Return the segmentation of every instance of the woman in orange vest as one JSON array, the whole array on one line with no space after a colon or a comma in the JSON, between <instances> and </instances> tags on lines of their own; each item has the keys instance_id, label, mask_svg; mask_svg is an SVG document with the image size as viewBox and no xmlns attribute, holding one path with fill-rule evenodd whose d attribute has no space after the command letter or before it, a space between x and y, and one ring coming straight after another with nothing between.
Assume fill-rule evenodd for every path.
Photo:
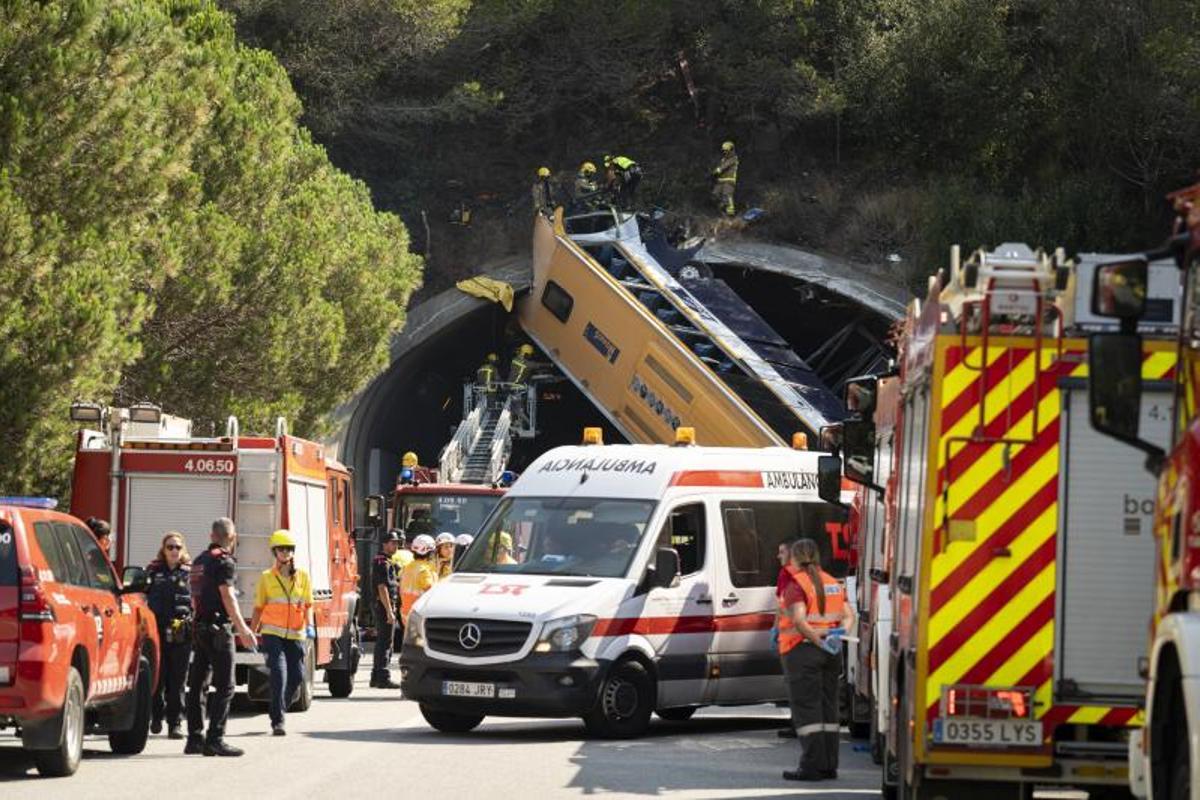
<instances>
[{"instance_id":1,"label":"woman in orange vest","mask_svg":"<svg viewBox=\"0 0 1200 800\"><path fill-rule=\"evenodd\" d=\"M262 572L258 582L251 628L260 634L270 682L269 714L273 736L285 735L284 712L305 679L306 640L315 637L313 622L313 593L310 577L305 570L297 568L294 562L295 540L288 530L277 530L270 536L269 543L275 562L271 568Z\"/></svg>"},{"instance_id":2,"label":"woman in orange vest","mask_svg":"<svg viewBox=\"0 0 1200 800\"><path fill-rule=\"evenodd\" d=\"M853 613L846 602L844 587L820 567L818 546L812 539L800 539L792 545L789 571L793 580L786 588L781 599L779 649L789 692L792 722L801 745L798 770L782 772L785 780L816 781L836 778L840 735L838 707L838 689L841 664L836 629L849 630L853 624Z\"/></svg>"}]
</instances>

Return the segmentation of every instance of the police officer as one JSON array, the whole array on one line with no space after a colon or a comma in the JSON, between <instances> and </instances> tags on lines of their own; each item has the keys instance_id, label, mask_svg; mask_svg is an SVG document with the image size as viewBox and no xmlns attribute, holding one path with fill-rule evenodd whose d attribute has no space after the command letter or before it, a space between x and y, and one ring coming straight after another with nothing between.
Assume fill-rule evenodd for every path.
<instances>
[{"instance_id":1,"label":"police officer","mask_svg":"<svg viewBox=\"0 0 1200 800\"><path fill-rule=\"evenodd\" d=\"M380 552L374 557L372 564L372 583L374 593L372 605L373 619L376 631L373 662L370 684L372 688L397 689L401 686L393 682L390 676L390 663L397 620L395 608L397 585L397 575L395 558L400 542L400 537L395 530L389 530L383 535Z\"/></svg>"},{"instance_id":2,"label":"police officer","mask_svg":"<svg viewBox=\"0 0 1200 800\"><path fill-rule=\"evenodd\" d=\"M814 540L803 538L792 544L790 571L793 580L785 589L780 604L781 610L778 646L789 694L793 726L802 747L798 769L783 772L783 779L798 781L818 781L837 778L840 726L838 710L838 694L841 659L831 645L837 629L848 630L853 627L853 615L841 583L820 568L818 546Z\"/></svg>"},{"instance_id":3,"label":"police officer","mask_svg":"<svg viewBox=\"0 0 1200 800\"><path fill-rule=\"evenodd\" d=\"M157 734L161 732L165 714L169 739L182 739L181 725L185 680L192 647L192 609L190 593L190 559L182 533L172 531L164 535L157 557L146 567L151 586L147 593L148 605L155 615L160 639L160 679L153 697L151 732Z\"/></svg>"},{"instance_id":4,"label":"police officer","mask_svg":"<svg viewBox=\"0 0 1200 800\"><path fill-rule=\"evenodd\" d=\"M213 521L210 546L195 559L190 575L190 591L194 615L193 656L188 676L187 708L188 738L183 753L211 756L242 756L244 751L225 743L224 732L234 690L235 630L237 640L248 649L255 649L256 639L240 612L235 595L236 562L233 556L237 538L234 522L226 517ZM207 704L209 730L204 734L204 712L200 704L207 692L210 681L214 691Z\"/></svg>"}]
</instances>

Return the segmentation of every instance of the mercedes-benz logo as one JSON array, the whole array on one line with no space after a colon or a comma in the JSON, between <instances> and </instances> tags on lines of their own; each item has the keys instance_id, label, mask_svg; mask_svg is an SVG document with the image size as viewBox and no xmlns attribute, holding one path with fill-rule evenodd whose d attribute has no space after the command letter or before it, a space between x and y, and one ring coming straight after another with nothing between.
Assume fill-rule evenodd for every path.
<instances>
[{"instance_id":1,"label":"mercedes-benz logo","mask_svg":"<svg viewBox=\"0 0 1200 800\"><path fill-rule=\"evenodd\" d=\"M463 649L468 650L474 650L480 644L482 636L480 628L474 623L469 622L460 627L458 634L458 640Z\"/></svg>"}]
</instances>

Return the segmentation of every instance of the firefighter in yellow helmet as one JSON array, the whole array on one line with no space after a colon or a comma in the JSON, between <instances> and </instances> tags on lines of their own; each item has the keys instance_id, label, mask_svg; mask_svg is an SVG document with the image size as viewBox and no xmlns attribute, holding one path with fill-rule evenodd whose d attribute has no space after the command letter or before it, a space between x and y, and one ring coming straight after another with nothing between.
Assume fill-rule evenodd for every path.
<instances>
[{"instance_id":1,"label":"firefighter in yellow helmet","mask_svg":"<svg viewBox=\"0 0 1200 800\"><path fill-rule=\"evenodd\" d=\"M434 554L436 547L434 537L422 533L414 539L411 545L413 561L404 567L400 580L401 621L405 626L412 608L420 597L437 583L438 573Z\"/></svg>"},{"instance_id":2,"label":"firefighter in yellow helmet","mask_svg":"<svg viewBox=\"0 0 1200 800\"><path fill-rule=\"evenodd\" d=\"M606 170L605 177L606 188L615 203L619 208L628 209L632 208L636 191L643 174L640 165L632 159L622 155L605 155L603 161Z\"/></svg>"},{"instance_id":3,"label":"firefighter in yellow helmet","mask_svg":"<svg viewBox=\"0 0 1200 800\"><path fill-rule=\"evenodd\" d=\"M401 463L403 467L410 468L416 468L419 464L419 459L416 453L411 451L408 451L403 454Z\"/></svg>"},{"instance_id":4,"label":"firefighter in yellow helmet","mask_svg":"<svg viewBox=\"0 0 1200 800\"><path fill-rule=\"evenodd\" d=\"M530 344L522 344L514 354L509 366L508 383L517 391L523 391L525 382L529 374L528 358L533 354L534 350Z\"/></svg>"},{"instance_id":5,"label":"firefighter in yellow helmet","mask_svg":"<svg viewBox=\"0 0 1200 800\"><path fill-rule=\"evenodd\" d=\"M597 168L595 164L589 161L585 161L581 165L574 182L574 201L577 208L583 210L592 210L596 205L600 189L596 178Z\"/></svg>"},{"instance_id":6,"label":"firefighter in yellow helmet","mask_svg":"<svg viewBox=\"0 0 1200 800\"><path fill-rule=\"evenodd\" d=\"M514 545L511 534L505 531L496 531L489 536L485 558L485 562L500 565L514 565L519 562L513 557Z\"/></svg>"},{"instance_id":7,"label":"firefighter in yellow helmet","mask_svg":"<svg viewBox=\"0 0 1200 800\"><path fill-rule=\"evenodd\" d=\"M712 195L720 210L727 216L733 217L736 213L734 197L737 182L739 161L733 141L725 141L721 147L721 159L712 174L714 182Z\"/></svg>"},{"instance_id":8,"label":"firefighter in yellow helmet","mask_svg":"<svg viewBox=\"0 0 1200 800\"><path fill-rule=\"evenodd\" d=\"M554 201L552 187L550 182L551 172L547 166L538 168L535 181L531 189L533 210L536 215L540 213L549 213L553 211Z\"/></svg>"},{"instance_id":9,"label":"firefighter in yellow helmet","mask_svg":"<svg viewBox=\"0 0 1200 800\"><path fill-rule=\"evenodd\" d=\"M496 383L498 376L498 355L494 352L488 354L483 364L477 369L475 381L475 392L479 403L486 406L496 389Z\"/></svg>"},{"instance_id":10,"label":"firefighter in yellow helmet","mask_svg":"<svg viewBox=\"0 0 1200 800\"><path fill-rule=\"evenodd\" d=\"M251 628L261 634L262 647L269 672L270 692L269 716L273 735L285 736L284 713L292 698L305 679L306 639L316 639L313 615L313 593L311 580L307 572L296 567L294 561L296 541L288 530L277 530L270 536L269 545L274 558L273 566L261 573L257 586Z\"/></svg>"}]
</instances>

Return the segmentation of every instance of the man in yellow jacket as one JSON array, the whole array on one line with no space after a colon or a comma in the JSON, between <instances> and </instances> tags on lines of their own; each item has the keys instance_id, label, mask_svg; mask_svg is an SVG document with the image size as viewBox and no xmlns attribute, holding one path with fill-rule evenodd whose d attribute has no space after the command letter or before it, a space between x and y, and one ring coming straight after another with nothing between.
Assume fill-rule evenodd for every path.
<instances>
[{"instance_id":1,"label":"man in yellow jacket","mask_svg":"<svg viewBox=\"0 0 1200 800\"><path fill-rule=\"evenodd\" d=\"M438 577L436 560L434 556L435 546L435 539L426 533L415 537L410 547L414 560L403 568L400 583L401 616L402 622L406 627L410 612L417 599L436 584Z\"/></svg>"},{"instance_id":2,"label":"man in yellow jacket","mask_svg":"<svg viewBox=\"0 0 1200 800\"><path fill-rule=\"evenodd\" d=\"M305 679L305 641L316 636L313 618L313 594L310 575L294 565L295 540L288 530L277 530L271 535L269 543L275 562L271 568L262 572L257 585L251 628L260 635L270 682L269 713L273 736L285 735L284 712Z\"/></svg>"}]
</instances>

